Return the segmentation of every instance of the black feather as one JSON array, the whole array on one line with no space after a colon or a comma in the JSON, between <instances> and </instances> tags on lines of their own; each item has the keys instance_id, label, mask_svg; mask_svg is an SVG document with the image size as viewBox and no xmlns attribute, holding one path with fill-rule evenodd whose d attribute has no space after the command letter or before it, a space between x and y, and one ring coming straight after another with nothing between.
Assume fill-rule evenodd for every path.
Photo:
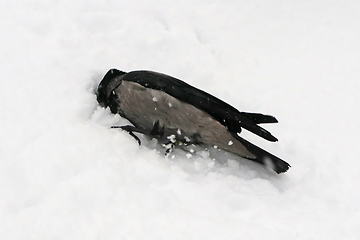
<instances>
[{"instance_id":1,"label":"black feather","mask_svg":"<svg viewBox=\"0 0 360 240\"><path fill-rule=\"evenodd\" d=\"M241 128L244 128L270 141L278 141L270 132L257 125L263 123L278 123L277 119L273 116L256 113L240 112L230 105L219 99L176 78L160 73L149 71L135 71L127 73L114 69L110 69L107 73L99 85L97 99L102 106L109 106L113 113L121 113L120 105L121 101L115 90L120 86L123 81L134 82L143 86L143 87L161 91L185 103L187 103L207 113L227 128L228 132L248 150L248 151L256 157L246 157L250 160L269 166L278 173L285 172L289 169L290 165L286 162L240 137ZM139 128L132 126L118 126L115 128L120 128L129 132L140 144L140 139L132 132L136 132L155 137L163 137L166 126L161 126L158 120L151 130Z\"/></svg>"},{"instance_id":2,"label":"black feather","mask_svg":"<svg viewBox=\"0 0 360 240\"><path fill-rule=\"evenodd\" d=\"M215 97L176 78L160 73L149 71L132 71L123 76L122 81L129 81L138 83L145 87L163 91L176 98L182 101L190 104L208 113L215 119L228 128L229 131L235 133L240 132L242 127L257 135L274 142L278 140L269 132L256 124L258 123L271 122L277 122L274 117L260 114L242 113L230 105Z\"/></svg>"},{"instance_id":3,"label":"black feather","mask_svg":"<svg viewBox=\"0 0 360 240\"><path fill-rule=\"evenodd\" d=\"M286 162L272 154L262 149L242 138L236 134L232 133L233 137L242 143L246 148L248 150L256 156L256 158L254 159L248 159L254 161L267 166L271 168L278 173L282 173L287 171L290 167L290 165Z\"/></svg>"},{"instance_id":4,"label":"black feather","mask_svg":"<svg viewBox=\"0 0 360 240\"><path fill-rule=\"evenodd\" d=\"M110 69L103 78L98 87L97 98L98 102L102 105L104 106L108 106L109 105L107 91L107 87L112 80L117 77L123 75L127 73L116 69Z\"/></svg>"}]
</instances>

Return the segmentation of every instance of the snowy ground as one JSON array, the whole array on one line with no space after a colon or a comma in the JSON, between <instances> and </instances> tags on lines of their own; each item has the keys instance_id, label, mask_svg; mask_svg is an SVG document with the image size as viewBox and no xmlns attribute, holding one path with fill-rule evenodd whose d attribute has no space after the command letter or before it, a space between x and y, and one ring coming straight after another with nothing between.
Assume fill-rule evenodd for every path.
<instances>
[{"instance_id":1,"label":"snowy ground","mask_svg":"<svg viewBox=\"0 0 360 240\"><path fill-rule=\"evenodd\" d=\"M233 0L223 1L125 1L16 0L0 2L0 74L1 78L0 99L0 239L255 239L360 239L360 147L359 113L360 91L360 5L358 1L237 1ZM281 141L270 143L250 134L245 134L249 140L288 161L293 166L287 174L277 175L256 164L232 156L222 155L222 161L214 162L206 156L189 158L180 155L173 161L154 151L152 141L141 147L127 134L108 127L123 120L98 106L93 91L105 72L114 67L124 70L149 69L170 74L211 93L243 111L261 112L275 115L281 123L265 126Z\"/></svg>"}]
</instances>

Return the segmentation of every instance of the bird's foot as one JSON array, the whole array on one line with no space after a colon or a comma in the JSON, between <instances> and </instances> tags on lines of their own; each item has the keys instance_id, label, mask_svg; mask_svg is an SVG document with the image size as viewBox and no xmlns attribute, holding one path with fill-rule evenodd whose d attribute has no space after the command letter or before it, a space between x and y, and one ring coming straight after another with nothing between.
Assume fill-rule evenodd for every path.
<instances>
[{"instance_id":1,"label":"bird's foot","mask_svg":"<svg viewBox=\"0 0 360 240\"><path fill-rule=\"evenodd\" d=\"M127 125L125 126L111 126L111 128L121 128L121 129L126 131L137 141L139 145L141 145L141 141L140 140L133 132L137 132L139 133L146 134L147 132L141 129L139 129L133 126Z\"/></svg>"}]
</instances>

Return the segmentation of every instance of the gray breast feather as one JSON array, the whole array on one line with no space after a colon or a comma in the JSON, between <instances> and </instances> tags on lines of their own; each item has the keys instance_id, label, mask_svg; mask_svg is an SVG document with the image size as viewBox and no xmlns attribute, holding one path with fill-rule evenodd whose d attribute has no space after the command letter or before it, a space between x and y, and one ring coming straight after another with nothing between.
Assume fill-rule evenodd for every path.
<instances>
[{"instance_id":1,"label":"gray breast feather","mask_svg":"<svg viewBox=\"0 0 360 240\"><path fill-rule=\"evenodd\" d=\"M156 122L159 122L160 127L164 128L166 133L180 135L179 138L183 137L187 137L190 141L199 142L210 145L216 145L221 148L242 156L250 158L256 158L249 151L228 132L226 127L213 118L207 113L189 104L179 100L162 91L146 88L139 84L134 82L123 81L114 91L116 95L120 98L120 102L118 112L138 128L146 130L150 132Z\"/></svg>"},{"instance_id":2,"label":"gray breast feather","mask_svg":"<svg viewBox=\"0 0 360 240\"><path fill-rule=\"evenodd\" d=\"M125 117L131 121L135 126L143 128L150 131L157 120L162 127L174 129L181 129L190 133L196 133L199 127L207 126L205 125L214 120L209 115L189 104L180 101L162 91L146 88L137 83L124 81L115 91L120 98L120 106L121 112L125 113Z\"/></svg>"}]
</instances>

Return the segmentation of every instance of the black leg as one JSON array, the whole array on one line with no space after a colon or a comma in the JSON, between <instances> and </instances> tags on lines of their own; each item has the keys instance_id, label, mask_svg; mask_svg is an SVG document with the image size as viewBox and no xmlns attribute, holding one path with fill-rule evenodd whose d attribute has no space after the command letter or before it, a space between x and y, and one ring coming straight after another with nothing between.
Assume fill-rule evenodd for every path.
<instances>
[{"instance_id":1,"label":"black leg","mask_svg":"<svg viewBox=\"0 0 360 240\"><path fill-rule=\"evenodd\" d=\"M164 133L164 129L163 127L161 128L158 120L154 125L152 130L150 132L143 129L137 128L133 126L129 125L123 126L113 126L110 128L120 128L123 130L127 131L130 135L136 139L139 144L140 145L141 145L141 141L140 140L133 132L135 132L150 136L157 138L159 138L163 137Z\"/></svg>"},{"instance_id":2,"label":"black leg","mask_svg":"<svg viewBox=\"0 0 360 240\"><path fill-rule=\"evenodd\" d=\"M110 128L121 128L121 129L126 131L137 141L139 145L141 145L141 141L140 140L133 132L136 132L141 133L147 135L149 135L149 133L144 130L134 127L134 126L127 125L125 126L113 126Z\"/></svg>"},{"instance_id":3,"label":"black leg","mask_svg":"<svg viewBox=\"0 0 360 240\"><path fill-rule=\"evenodd\" d=\"M164 127L160 127L159 121L156 121L151 131L150 132L143 129L137 128L133 126L129 125L123 126L113 126L110 128L122 128L120 129L127 131L141 146L141 142L140 139L133 133L135 132L139 133L156 138L162 138L164 135ZM174 144L172 143L171 147L167 149L167 155L172 149Z\"/></svg>"}]
</instances>

